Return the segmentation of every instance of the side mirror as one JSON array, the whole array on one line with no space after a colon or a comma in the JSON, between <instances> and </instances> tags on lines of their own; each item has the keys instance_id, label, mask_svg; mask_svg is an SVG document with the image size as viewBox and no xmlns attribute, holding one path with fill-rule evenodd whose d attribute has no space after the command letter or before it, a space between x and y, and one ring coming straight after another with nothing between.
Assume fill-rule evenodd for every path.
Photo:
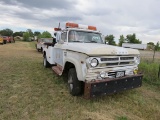
<instances>
[{"instance_id":1,"label":"side mirror","mask_svg":"<svg viewBox=\"0 0 160 120\"><path fill-rule=\"evenodd\" d=\"M59 43L61 39L61 32L57 32L56 38L56 42L58 42Z\"/></svg>"}]
</instances>

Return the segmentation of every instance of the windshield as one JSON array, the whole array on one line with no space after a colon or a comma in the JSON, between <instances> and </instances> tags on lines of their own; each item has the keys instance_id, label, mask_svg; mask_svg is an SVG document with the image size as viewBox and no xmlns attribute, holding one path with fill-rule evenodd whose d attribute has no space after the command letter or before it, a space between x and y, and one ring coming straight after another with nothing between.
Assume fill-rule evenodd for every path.
<instances>
[{"instance_id":1,"label":"windshield","mask_svg":"<svg viewBox=\"0 0 160 120\"><path fill-rule=\"evenodd\" d=\"M43 42L48 43L52 43L52 40L54 39L43 39Z\"/></svg>"},{"instance_id":2,"label":"windshield","mask_svg":"<svg viewBox=\"0 0 160 120\"><path fill-rule=\"evenodd\" d=\"M76 42L91 43L103 43L103 42L99 33L90 32L82 31L70 31L68 37L68 42Z\"/></svg>"}]
</instances>

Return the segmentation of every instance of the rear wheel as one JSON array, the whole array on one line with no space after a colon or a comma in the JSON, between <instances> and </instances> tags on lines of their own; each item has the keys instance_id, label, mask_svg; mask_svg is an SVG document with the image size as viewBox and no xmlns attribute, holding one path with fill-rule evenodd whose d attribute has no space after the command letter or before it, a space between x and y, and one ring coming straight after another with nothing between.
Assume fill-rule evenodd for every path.
<instances>
[{"instance_id":1,"label":"rear wheel","mask_svg":"<svg viewBox=\"0 0 160 120\"><path fill-rule=\"evenodd\" d=\"M36 44L36 48L38 52L40 52L40 48L39 50Z\"/></svg>"},{"instance_id":2,"label":"rear wheel","mask_svg":"<svg viewBox=\"0 0 160 120\"><path fill-rule=\"evenodd\" d=\"M70 70L69 68L68 77L68 84L69 90L71 95L76 96L81 95L83 92L83 82L79 81L77 77L77 74L75 68L71 68Z\"/></svg>"},{"instance_id":3,"label":"rear wheel","mask_svg":"<svg viewBox=\"0 0 160 120\"><path fill-rule=\"evenodd\" d=\"M6 44L6 40L4 40L3 43Z\"/></svg>"},{"instance_id":4,"label":"rear wheel","mask_svg":"<svg viewBox=\"0 0 160 120\"><path fill-rule=\"evenodd\" d=\"M46 56L44 56L43 60L43 64L45 68L46 68L50 67L50 63L48 62Z\"/></svg>"}]
</instances>

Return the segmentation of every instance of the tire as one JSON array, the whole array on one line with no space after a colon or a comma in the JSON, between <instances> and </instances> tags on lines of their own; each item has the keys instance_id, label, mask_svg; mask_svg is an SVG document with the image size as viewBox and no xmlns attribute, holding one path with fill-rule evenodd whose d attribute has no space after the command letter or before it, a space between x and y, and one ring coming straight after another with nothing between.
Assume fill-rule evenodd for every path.
<instances>
[{"instance_id":1,"label":"tire","mask_svg":"<svg viewBox=\"0 0 160 120\"><path fill-rule=\"evenodd\" d=\"M41 50L37 48L37 51L40 52L41 52Z\"/></svg>"},{"instance_id":2,"label":"tire","mask_svg":"<svg viewBox=\"0 0 160 120\"><path fill-rule=\"evenodd\" d=\"M79 81L77 77L77 74L75 68L71 68L70 70L69 68L68 77L68 83L69 91L71 95L76 96L81 95L83 92L83 87L84 89L83 82Z\"/></svg>"},{"instance_id":3,"label":"tire","mask_svg":"<svg viewBox=\"0 0 160 120\"><path fill-rule=\"evenodd\" d=\"M36 44L36 48L38 52L40 52L40 48L39 50Z\"/></svg>"},{"instance_id":4,"label":"tire","mask_svg":"<svg viewBox=\"0 0 160 120\"><path fill-rule=\"evenodd\" d=\"M45 68L49 68L50 66L50 64L47 60L46 56L44 56L43 59L43 65Z\"/></svg>"},{"instance_id":5,"label":"tire","mask_svg":"<svg viewBox=\"0 0 160 120\"><path fill-rule=\"evenodd\" d=\"M4 44L8 43L5 41L7 40L2 41L4 42Z\"/></svg>"}]
</instances>

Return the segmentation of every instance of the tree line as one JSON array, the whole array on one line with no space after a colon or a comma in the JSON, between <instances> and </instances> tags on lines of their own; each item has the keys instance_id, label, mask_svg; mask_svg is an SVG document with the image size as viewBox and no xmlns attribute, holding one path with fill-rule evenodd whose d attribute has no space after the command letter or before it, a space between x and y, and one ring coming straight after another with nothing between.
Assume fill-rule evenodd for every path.
<instances>
[{"instance_id":1,"label":"tree line","mask_svg":"<svg viewBox=\"0 0 160 120\"><path fill-rule=\"evenodd\" d=\"M127 43L125 42L129 43L133 43L137 44L135 43L140 44L143 42L141 41L140 40L136 38L136 34L134 33L132 34L130 34L126 36L126 38L122 35L120 35L118 46L122 46L122 43ZM110 45L116 45L116 43L114 39L115 37L112 35L108 35L105 37L105 41Z\"/></svg>"},{"instance_id":2,"label":"tree line","mask_svg":"<svg viewBox=\"0 0 160 120\"><path fill-rule=\"evenodd\" d=\"M42 32L42 33L38 31L33 32L31 29L27 29L26 31L12 32L14 31L8 28L5 29L1 30L0 29L0 34L3 36L11 36L15 37L18 36L23 37L24 42L25 41L29 41L35 36L37 36L37 38L50 38L52 37L50 33L47 31ZM143 42L141 41L140 40L136 38L136 34L134 33L132 34L125 35L127 36L125 38L124 35L120 35L119 41L118 45L116 43L114 39L115 38L114 35L106 35L105 38L105 42L106 42L110 45L123 46L122 45L122 43L131 43L140 44ZM149 42L148 44L147 42L149 49L151 49L160 50L160 44L158 41L155 45L153 42Z\"/></svg>"},{"instance_id":3,"label":"tree line","mask_svg":"<svg viewBox=\"0 0 160 120\"><path fill-rule=\"evenodd\" d=\"M136 38L136 34L134 33L132 34L130 34L125 37L123 36L125 35L120 35L118 46L122 46L123 43L127 43L140 44L143 42L141 41L140 40ZM115 37L112 35L108 35L106 36L105 37L105 42L106 42L110 45L116 45L117 47L117 45L114 39ZM149 42L148 44L147 42L148 48L149 49L155 49L156 51L160 50L160 44L158 41L155 45L153 42Z\"/></svg>"},{"instance_id":4,"label":"tree line","mask_svg":"<svg viewBox=\"0 0 160 120\"><path fill-rule=\"evenodd\" d=\"M33 39L36 35L37 37L38 38L50 38L53 36L47 31L45 31L41 33L42 32L36 31L34 32L30 29L25 30L27 31L12 32L14 31L8 28L5 29L1 30L0 31L0 35L5 36L10 36L17 37L15 36L23 37L23 40L26 41L31 41L31 39Z\"/></svg>"}]
</instances>

